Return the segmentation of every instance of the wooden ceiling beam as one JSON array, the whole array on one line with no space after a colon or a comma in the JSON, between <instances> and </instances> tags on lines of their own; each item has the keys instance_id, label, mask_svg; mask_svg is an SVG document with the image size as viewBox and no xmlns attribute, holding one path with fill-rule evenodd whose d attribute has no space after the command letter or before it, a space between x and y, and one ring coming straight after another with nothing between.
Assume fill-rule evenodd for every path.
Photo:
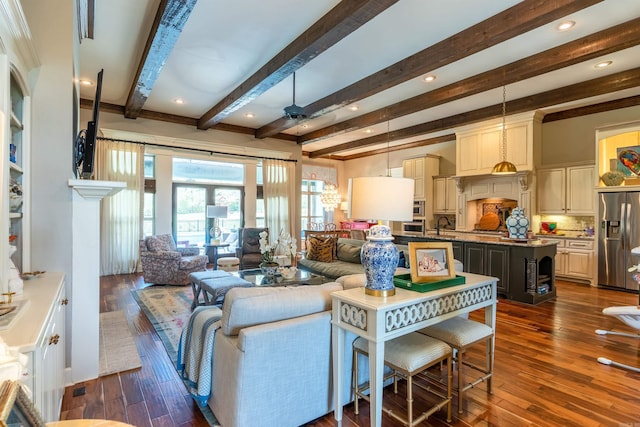
<instances>
[{"instance_id":1,"label":"wooden ceiling beam","mask_svg":"<svg viewBox=\"0 0 640 427\"><path fill-rule=\"evenodd\" d=\"M356 130L369 127L381 122L404 116L487 91L505 85L531 78L634 46L640 44L640 17L619 25L511 63L436 89L339 123L302 135L299 139L302 144L306 144Z\"/></svg>"},{"instance_id":2,"label":"wooden ceiling beam","mask_svg":"<svg viewBox=\"0 0 640 427\"><path fill-rule=\"evenodd\" d=\"M202 116L198 121L198 129L207 129L218 123L271 88L317 56L337 43L398 1L399 0L351 0L341 2L321 18L255 73L236 88Z\"/></svg>"},{"instance_id":3,"label":"wooden ceiling beam","mask_svg":"<svg viewBox=\"0 0 640 427\"><path fill-rule=\"evenodd\" d=\"M404 82L464 58L565 16L598 3L603 0L558 0L551 2L543 0L526 0L500 13L466 29L419 52L362 79L303 108L310 119L317 117L376 94ZM256 133L256 138L264 138L284 130L291 126L290 121L284 118L280 118L259 128Z\"/></svg>"},{"instance_id":4,"label":"wooden ceiling beam","mask_svg":"<svg viewBox=\"0 0 640 427\"><path fill-rule=\"evenodd\" d=\"M535 110L546 107L606 94L640 86L640 68L633 69L575 84L510 101L506 103L506 111L511 115ZM387 140L391 141L413 137L439 131L449 130L461 126L501 117L502 113L502 103L455 115L397 130L384 134L358 140L311 152L309 158L315 158L329 156L339 152L356 149L381 143Z\"/></svg>"},{"instance_id":5,"label":"wooden ceiling beam","mask_svg":"<svg viewBox=\"0 0 640 427\"><path fill-rule=\"evenodd\" d=\"M137 116L141 118L195 127L197 123L197 119L183 116L158 112L142 109ZM253 135L256 129L242 126L219 123L211 129L249 135ZM109 103L101 102L100 107L101 112L123 115L125 110L124 106ZM281 133L271 137L273 138L297 143L297 136ZM93 100L82 98L80 100L80 108L85 109L92 110L93 106Z\"/></svg>"},{"instance_id":6,"label":"wooden ceiling beam","mask_svg":"<svg viewBox=\"0 0 640 427\"><path fill-rule=\"evenodd\" d=\"M161 0L148 38L126 103L124 117L132 119L137 118L145 103L161 71L195 5L197 0Z\"/></svg>"},{"instance_id":7,"label":"wooden ceiling beam","mask_svg":"<svg viewBox=\"0 0 640 427\"><path fill-rule=\"evenodd\" d=\"M550 113L545 115L542 121L544 123L567 119L619 109L636 106L640 105L640 95L620 99L577 108Z\"/></svg>"}]
</instances>

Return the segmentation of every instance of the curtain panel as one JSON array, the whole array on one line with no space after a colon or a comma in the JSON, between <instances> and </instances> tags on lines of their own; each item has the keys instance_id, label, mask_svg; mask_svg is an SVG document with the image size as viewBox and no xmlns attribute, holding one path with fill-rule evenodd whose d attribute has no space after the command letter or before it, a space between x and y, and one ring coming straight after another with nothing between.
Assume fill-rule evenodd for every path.
<instances>
[{"instance_id":1,"label":"curtain panel","mask_svg":"<svg viewBox=\"0 0 640 427\"><path fill-rule=\"evenodd\" d=\"M136 273L138 260L138 242L141 237L143 215L144 157L144 146L139 144L99 140L97 145L96 156L96 177L100 180L126 182L126 187L114 195L103 199L101 206L101 275L122 274Z\"/></svg>"},{"instance_id":2,"label":"curtain panel","mask_svg":"<svg viewBox=\"0 0 640 427\"><path fill-rule=\"evenodd\" d=\"M263 160L263 186L265 210L265 222L270 231L270 239L272 243L276 241L281 231L288 232L292 237L296 234L291 220L295 217L295 190L296 186L295 171L295 164L291 162L287 162L280 160Z\"/></svg>"}]
</instances>

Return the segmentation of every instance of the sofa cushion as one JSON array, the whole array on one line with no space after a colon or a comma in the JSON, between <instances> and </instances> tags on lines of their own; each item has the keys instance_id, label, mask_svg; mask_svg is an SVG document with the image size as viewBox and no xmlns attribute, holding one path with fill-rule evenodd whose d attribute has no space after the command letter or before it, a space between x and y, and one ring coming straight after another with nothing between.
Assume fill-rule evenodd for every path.
<instances>
[{"instance_id":1,"label":"sofa cushion","mask_svg":"<svg viewBox=\"0 0 640 427\"><path fill-rule=\"evenodd\" d=\"M362 245L347 243L343 241L339 240L337 243L337 260L353 263L360 264L361 262L360 254Z\"/></svg>"},{"instance_id":2,"label":"sofa cushion","mask_svg":"<svg viewBox=\"0 0 640 427\"><path fill-rule=\"evenodd\" d=\"M307 246L306 259L330 263L336 258L336 247L337 239L334 237L330 237L310 236L307 241L308 247Z\"/></svg>"},{"instance_id":3,"label":"sofa cushion","mask_svg":"<svg viewBox=\"0 0 640 427\"><path fill-rule=\"evenodd\" d=\"M344 289L339 283L331 282L316 286L310 285L294 287L277 287L233 288L226 295L223 307L222 322L222 333L232 336L237 335L241 329L259 324L273 322L329 310L331 306L330 293Z\"/></svg>"}]
</instances>

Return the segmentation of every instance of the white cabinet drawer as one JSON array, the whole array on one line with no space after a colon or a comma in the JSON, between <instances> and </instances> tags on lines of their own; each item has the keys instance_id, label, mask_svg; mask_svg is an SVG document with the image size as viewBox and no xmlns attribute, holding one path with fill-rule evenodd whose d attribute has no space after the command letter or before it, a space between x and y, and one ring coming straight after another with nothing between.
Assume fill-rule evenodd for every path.
<instances>
[{"instance_id":1,"label":"white cabinet drawer","mask_svg":"<svg viewBox=\"0 0 640 427\"><path fill-rule=\"evenodd\" d=\"M593 241L589 240L567 240L566 243L566 247L569 248L574 249L593 250L594 246L594 245Z\"/></svg>"}]
</instances>

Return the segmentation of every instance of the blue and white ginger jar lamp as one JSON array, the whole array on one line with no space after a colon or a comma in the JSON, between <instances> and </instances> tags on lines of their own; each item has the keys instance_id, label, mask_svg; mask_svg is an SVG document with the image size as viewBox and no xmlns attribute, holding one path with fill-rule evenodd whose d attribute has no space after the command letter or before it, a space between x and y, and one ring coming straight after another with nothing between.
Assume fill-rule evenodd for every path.
<instances>
[{"instance_id":1,"label":"blue and white ginger jar lamp","mask_svg":"<svg viewBox=\"0 0 640 427\"><path fill-rule=\"evenodd\" d=\"M529 226L529 219L524 215L524 211L518 207L517 207L512 210L511 214L505 222L507 229L509 233L509 238L514 239L526 239Z\"/></svg>"}]
</instances>

